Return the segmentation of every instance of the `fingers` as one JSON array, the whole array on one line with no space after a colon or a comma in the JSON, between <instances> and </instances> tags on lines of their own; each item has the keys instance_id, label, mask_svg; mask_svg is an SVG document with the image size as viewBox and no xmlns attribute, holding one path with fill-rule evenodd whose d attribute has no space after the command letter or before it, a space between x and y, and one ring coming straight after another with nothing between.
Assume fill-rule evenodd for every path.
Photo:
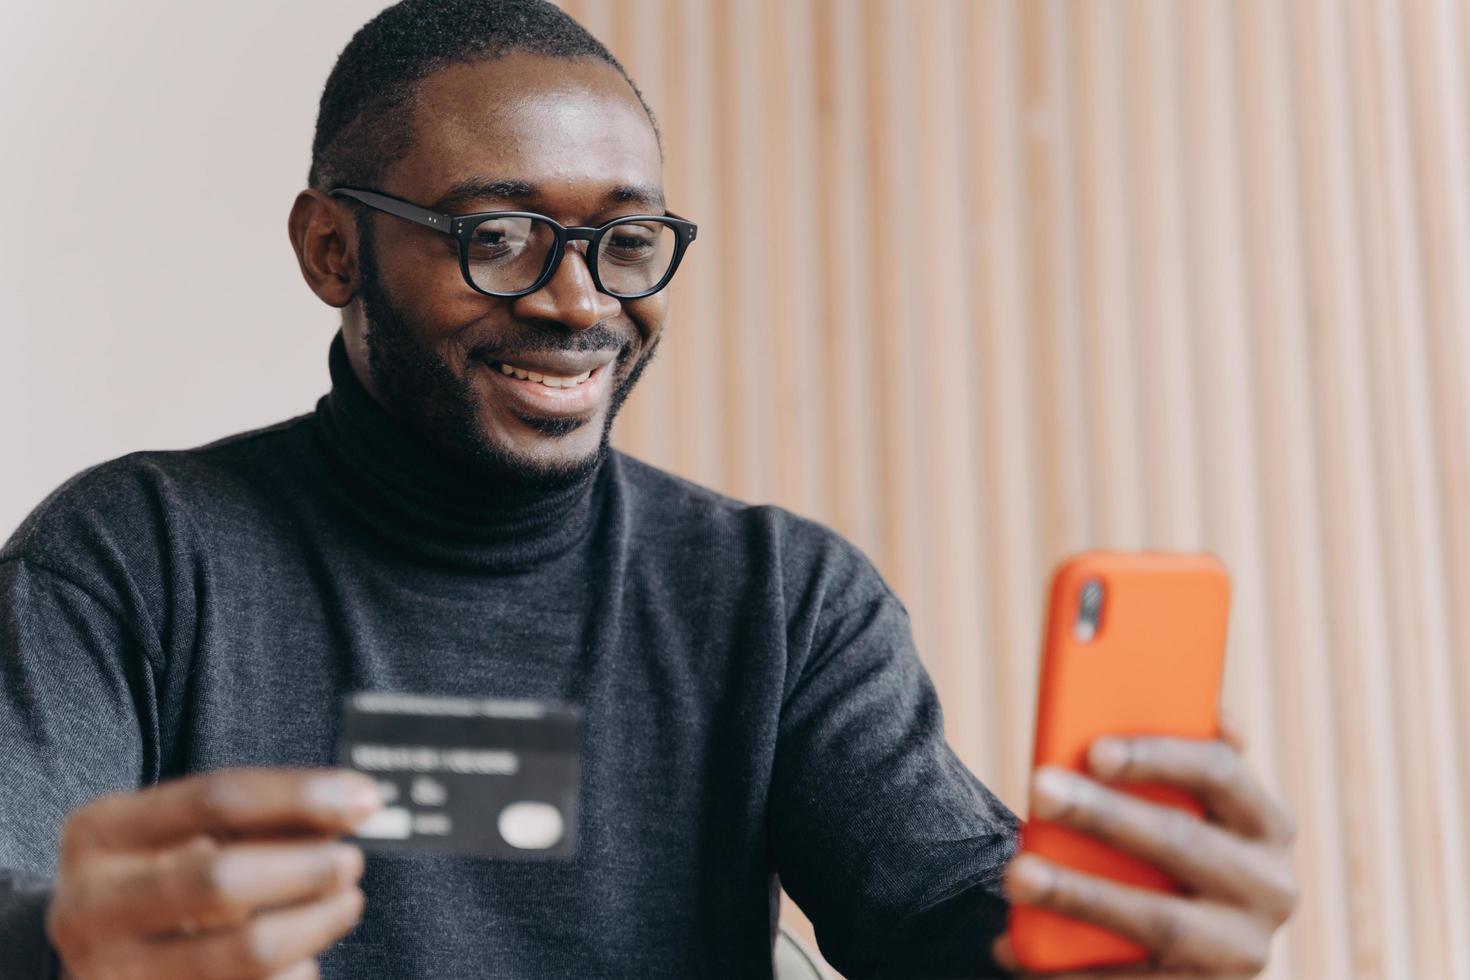
<instances>
[{"instance_id":1,"label":"fingers","mask_svg":"<svg viewBox=\"0 0 1470 980\"><path fill-rule=\"evenodd\" d=\"M1063 824L1144 859L1195 892L1258 910L1279 923L1288 917L1297 898L1288 862L1273 848L1267 848L1200 820L1176 808L1147 801L1061 769L1044 766L1036 775L1031 812L1037 817Z\"/></svg>"},{"instance_id":2,"label":"fingers","mask_svg":"<svg viewBox=\"0 0 1470 980\"><path fill-rule=\"evenodd\" d=\"M1230 907L1121 885L1112 881L1072 871L1031 855L1022 855L1012 862L1006 871L1005 890L1011 902L1047 908L1060 914L1097 925L1137 942L1152 953L1157 964L1168 970L1208 970L1211 974L1230 973L1254 975L1266 965L1271 931L1244 912Z\"/></svg>"},{"instance_id":3,"label":"fingers","mask_svg":"<svg viewBox=\"0 0 1470 980\"><path fill-rule=\"evenodd\" d=\"M1201 798L1216 822L1206 822L1184 812L1059 769L1040 769L1034 788L1033 813L1135 855L1173 877L1194 893L1186 897L1133 887L1049 863L1034 855L1019 856L1007 870L1006 891L1014 903L1035 905L1125 936L1152 951L1154 965L1166 971L1193 971L1217 975L1253 975L1263 969L1272 935L1291 912L1297 898L1287 848L1293 834L1291 816L1256 782L1242 762L1238 747L1226 741L1154 737L1115 737L1096 740L1089 753L1090 767L1103 780L1172 785ZM1008 944L997 944L992 951L999 964L1010 965L1015 958Z\"/></svg>"},{"instance_id":4,"label":"fingers","mask_svg":"<svg viewBox=\"0 0 1470 980\"><path fill-rule=\"evenodd\" d=\"M1161 782L1181 787L1199 797L1213 816L1224 825L1245 836L1282 844L1290 843L1295 833L1290 814L1259 785L1237 751L1222 741L1156 737L1109 737L1096 740L1089 750L1089 767L1098 778L1111 782Z\"/></svg>"},{"instance_id":5,"label":"fingers","mask_svg":"<svg viewBox=\"0 0 1470 980\"><path fill-rule=\"evenodd\" d=\"M288 970L304 970L299 961L316 957L352 929L358 923L364 904L364 894L355 886L300 906L258 914L236 930L203 936L165 940L154 944L148 951L149 962L160 976L224 978L265 977ZM311 972L303 972L302 976L315 976L313 963Z\"/></svg>"},{"instance_id":6,"label":"fingers","mask_svg":"<svg viewBox=\"0 0 1470 980\"><path fill-rule=\"evenodd\" d=\"M62 865L91 849L123 849L163 846L203 833L225 838L264 832L305 831L331 835L344 833L382 804L373 780L350 770L271 768L229 769L165 782L147 789L102 797L78 809L68 822L60 855Z\"/></svg>"},{"instance_id":7,"label":"fingers","mask_svg":"<svg viewBox=\"0 0 1470 980\"><path fill-rule=\"evenodd\" d=\"M95 933L141 936L179 933L184 922L204 931L238 926L259 910L311 901L356 883L364 869L364 857L357 846L336 842L270 843L263 842L222 845L203 835L184 845L167 850L116 857L100 864L79 898L87 907L74 910Z\"/></svg>"},{"instance_id":8,"label":"fingers","mask_svg":"<svg viewBox=\"0 0 1470 980\"><path fill-rule=\"evenodd\" d=\"M63 963L77 976L100 964L111 977L264 977L283 973L288 980L316 976L315 956L351 928L362 912L363 895L355 885L364 868L359 849L320 838L347 832L383 804L373 779L347 770L261 769L224 770L101 798L73 811L63 826L56 890L47 909L45 929Z\"/></svg>"}]
</instances>

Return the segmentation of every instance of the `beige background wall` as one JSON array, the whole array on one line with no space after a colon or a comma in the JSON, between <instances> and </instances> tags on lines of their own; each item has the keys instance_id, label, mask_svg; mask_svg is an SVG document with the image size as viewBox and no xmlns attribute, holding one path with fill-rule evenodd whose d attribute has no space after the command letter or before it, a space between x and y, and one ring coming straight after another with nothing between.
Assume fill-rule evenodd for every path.
<instances>
[{"instance_id":1,"label":"beige background wall","mask_svg":"<svg viewBox=\"0 0 1470 980\"><path fill-rule=\"evenodd\" d=\"M1041 601L1050 566L1083 547L1210 548L1230 562L1237 583L1227 703L1251 736L1254 763L1299 812L1303 909L1281 944L1273 977L1470 977L1470 323L1470 9L1447 0L1201 0L1191 3L928 0L565 0L640 80L667 133L670 202L703 228L677 285L674 329L618 427L623 448L738 496L779 502L828 522L870 552L909 607L959 754L1014 807L1023 807ZM217 4L162 0L146 4L0 4L0 473L0 526L8 530L48 489L83 465L136 448L187 445L307 410L325 384L325 343L336 321L301 285L284 234L285 211L304 177L316 99L337 50L379 4L370 0Z\"/></svg>"}]
</instances>

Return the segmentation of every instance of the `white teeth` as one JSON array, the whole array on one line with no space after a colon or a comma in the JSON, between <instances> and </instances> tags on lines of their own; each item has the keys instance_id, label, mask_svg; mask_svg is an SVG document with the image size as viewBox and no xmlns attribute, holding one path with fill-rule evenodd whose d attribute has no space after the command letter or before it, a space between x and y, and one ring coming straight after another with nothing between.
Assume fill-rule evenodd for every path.
<instances>
[{"instance_id":1,"label":"white teeth","mask_svg":"<svg viewBox=\"0 0 1470 980\"><path fill-rule=\"evenodd\" d=\"M523 370L502 362L499 367L503 374L525 380L530 380L551 388L570 388L585 382L590 376L591 370L574 377L563 377L543 374L538 372Z\"/></svg>"}]
</instances>

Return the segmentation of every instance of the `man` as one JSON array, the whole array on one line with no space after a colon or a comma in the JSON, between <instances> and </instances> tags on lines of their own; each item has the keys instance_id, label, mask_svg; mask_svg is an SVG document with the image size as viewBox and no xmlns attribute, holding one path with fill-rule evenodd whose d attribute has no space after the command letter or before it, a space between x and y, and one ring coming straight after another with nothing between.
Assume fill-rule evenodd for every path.
<instances>
[{"instance_id":1,"label":"man","mask_svg":"<svg viewBox=\"0 0 1470 980\"><path fill-rule=\"evenodd\" d=\"M1250 779L1231 746L1138 739L1099 743L1092 761L1102 777L1177 782L1204 797L1215 819L1202 824L1074 777L1038 781L1035 808L1155 861L1190 886L1187 899L1134 892L1029 860L1012 863L1017 821L948 750L934 693L912 647L905 611L869 562L833 532L774 507L745 506L609 450L609 427L662 337L669 280L696 233L663 202L659 136L637 90L605 49L555 8L535 0L407 0L368 23L342 54L323 92L309 185L291 209L289 232L308 286L344 316L329 358L333 388L311 414L188 452L138 453L82 473L41 504L0 553L0 972L7 976L152 977L769 976L778 879L812 919L827 958L848 976L973 976L1013 964L1002 934L1009 896L1112 927L1151 948L1158 968L1253 973L1292 903L1288 817ZM341 695L357 690L550 699L581 705L586 725L578 854L565 863L364 855L335 839L381 806L373 781L330 764Z\"/></svg>"}]
</instances>

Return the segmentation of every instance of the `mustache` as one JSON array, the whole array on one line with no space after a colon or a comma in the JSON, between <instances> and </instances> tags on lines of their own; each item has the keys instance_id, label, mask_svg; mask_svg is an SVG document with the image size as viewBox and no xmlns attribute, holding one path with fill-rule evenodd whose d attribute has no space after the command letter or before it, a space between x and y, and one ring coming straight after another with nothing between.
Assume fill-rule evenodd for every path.
<instances>
[{"instance_id":1,"label":"mustache","mask_svg":"<svg viewBox=\"0 0 1470 980\"><path fill-rule=\"evenodd\" d=\"M562 329L533 330L511 338L498 338L494 341L475 345L472 349L473 356L482 359L501 361L514 359L515 354L533 352L570 352L581 353L604 350L622 350L629 345L626 337L600 323L588 328L572 332Z\"/></svg>"}]
</instances>

